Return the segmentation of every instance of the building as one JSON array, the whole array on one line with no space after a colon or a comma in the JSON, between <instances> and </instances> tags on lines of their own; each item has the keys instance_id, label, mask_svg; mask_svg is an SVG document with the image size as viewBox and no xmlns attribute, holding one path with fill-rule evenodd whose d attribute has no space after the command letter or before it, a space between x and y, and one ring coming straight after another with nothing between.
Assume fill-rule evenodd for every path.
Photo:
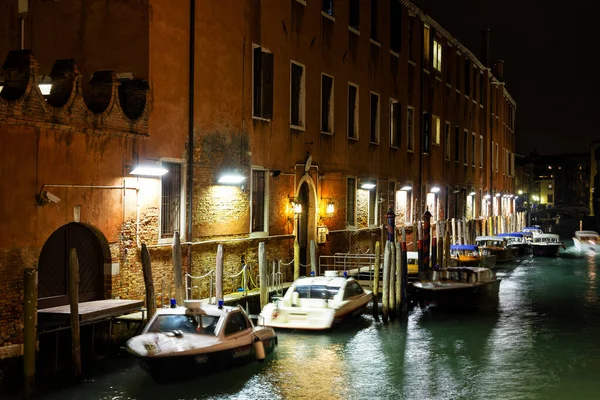
<instances>
[{"instance_id":1,"label":"building","mask_svg":"<svg viewBox=\"0 0 600 400\"><path fill-rule=\"evenodd\" d=\"M90 249L89 264L81 263L96 280L87 298L143 298L144 288L138 249L143 242L151 248L154 279L168 286L172 283L171 246L175 233L182 237L186 270L200 276L213 268L217 243L225 246L226 276L237 274L243 262L256 267L258 242L266 242L269 261L292 259L294 240L299 242L304 273L309 262L310 242L317 241L319 254L368 251L383 234L384 217L390 206L395 211L397 227L407 227L409 234L426 209L432 212L434 221L449 218L477 218L514 212L515 170L515 103L503 82L503 62L481 61L431 18L409 1L238 0L174 2L170 0L35 2L20 10L18 0L11 0L1 17L0 55L23 47L32 51L13 51L4 65L0 103L1 169L16 171L0 183L4 195L1 220L5 229L0 241L0 288L12 295L3 300L0 317L0 355L19 356L23 266L39 267L39 306L66 302L64 248ZM168 172L159 178L131 174L136 166L161 167ZM47 101L38 89L39 83L52 86ZM71 242L73 231L87 238L86 245ZM61 263L50 262L46 254L62 253ZM235 290L238 283L226 278L226 290ZM79 111L69 106L75 100Z\"/></svg>"}]
</instances>

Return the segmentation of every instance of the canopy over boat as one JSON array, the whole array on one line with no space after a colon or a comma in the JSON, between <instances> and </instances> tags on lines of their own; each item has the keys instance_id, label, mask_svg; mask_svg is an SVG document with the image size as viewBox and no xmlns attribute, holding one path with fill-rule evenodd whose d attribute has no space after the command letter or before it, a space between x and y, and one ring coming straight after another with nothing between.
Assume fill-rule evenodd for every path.
<instances>
[{"instance_id":1,"label":"canopy over boat","mask_svg":"<svg viewBox=\"0 0 600 400\"><path fill-rule=\"evenodd\" d=\"M479 249L477 245L471 245L463 244L465 245L459 244L457 245L452 245L450 246L450 250L454 250L473 251L478 251Z\"/></svg>"}]
</instances>

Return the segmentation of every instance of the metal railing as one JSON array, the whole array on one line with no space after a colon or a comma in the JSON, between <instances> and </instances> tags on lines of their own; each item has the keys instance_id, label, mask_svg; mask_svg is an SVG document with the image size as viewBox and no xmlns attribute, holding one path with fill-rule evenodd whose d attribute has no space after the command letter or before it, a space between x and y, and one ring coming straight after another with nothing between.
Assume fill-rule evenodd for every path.
<instances>
[{"instance_id":1,"label":"metal railing","mask_svg":"<svg viewBox=\"0 0 600 400\"><path fill-rule=\"evenodd\" d=\"M336 253L333 255L323 255L319 257L318 275L322 275L327 270L346 271L350 275L360 275L362 280L368 276L371 286L372 286L375 258L375 254L363 254L341 253ZM383 255L380 255L380 262L383 266Z\"/></svg>"}]
</instances>

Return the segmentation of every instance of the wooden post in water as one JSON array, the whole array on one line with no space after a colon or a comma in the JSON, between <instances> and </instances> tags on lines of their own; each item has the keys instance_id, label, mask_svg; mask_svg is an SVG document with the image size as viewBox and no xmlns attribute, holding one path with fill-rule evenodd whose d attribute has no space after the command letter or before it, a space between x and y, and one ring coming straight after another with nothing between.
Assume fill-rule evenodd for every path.
<instances>
[{"instance_id":1,"label":"wooden post in water","mask_svg":"<svg viewBox=\"0 0 600 400\"><path fill-rule=\"evenodd\" d=\"M396 252L395 245L393 241L388 241L390 249L390 261L389 284L389 316L391 320L395 319L396 307L396 295L395 291L396 285L395 279L396 277Z\"/></svg>"},{"instance_id":2,"label":"wooden post in water","mask_svg":"<svg viewBox=\"0 0 600 400\"><path fill-rule=\"evenodd\" d=\"M145 292L147 312L147 320L150 320L152 316L156 313L156 303L155 290L153 280L151 262L150 256L149 252L145 243L142 243L141 248L141 259L142 263L143 275L145 286Z\"/></svg>"},{"instance_id":3,"label":"wooden post in water","mask_svg":"<svg viewBox=\"0 0 600 400\"><path fill-rule=\"evenodd\" d=\"M407 310L407 280L408 272L407 255L407 251L406 234L404 226L402 229L401 255L401 303L403 315Z\"/></svg>"},{"instance_id":4,"label":"wooden post in water","mask_svg":"<svg viewBox=\"0 0 600 400\"><path fill-rule=\"evenodd\" d=\"M444 240L443 236L444 228L444 224L445 223L441 222L438 227L436 237L437 235L437 250L436 259L438 264L439 262L440 267L443 267L443 258Z\"/></svg>"},{"instance_id":5,"label":"wooden post in water","mask_svg":"<svg viewBox=\"0 0 600 400\"><path fill-rule=\"evenodd\" d=\"M451 224L452 232L452 244L457 244L456 237L456 222L455 218L452 218Z\"/></svg>"},{"instance_id":6,"label":"wooden post in water","mask_svg":"<svg viewBox=\"0 0 600 400\"><path fill-rule=\"evenodd\" d=\"M224 260L224 256L223 247L220 243L217 248L215 278L215 300L217 305L219 300L224 299L223 292L223 282Z\"/></svg>"},{"instance_id":7,"label":"wooden post in water","mask_svg":"<svg viewBox=\"0 0 600 400\"><path fill-rule=\"evenodd\" d=\"M420 240L419 238L417 247L418 257L418 279L421 281L425 280L425 276L426 276L424 269L423 258L423 242L421 238Z\"/></svg>"},{"instance_id":8,"label":"wooden post in water","mask_svg":"<svg viewBox=\"0 0 600 400\"><path fill-rule=\"evenodd\" d=\"M311 261L310 272L308 272L309 277L310 276L312 275L316 276L317 274L317 252L316 245L314 240L310 240L310 253Z\"/></svg>"},{"instance_id":9,"label":"wooden post in water","mask_svg":"<svg viewBox=\"0 0 600 400\"><path fill-rule=\"evenodd\" d=\"M395 253L395 262L396 266L395 271L396 271L395 280L395 312L396 316L400 316L403 303L401 291L402 291L402 269L401 260L402 256L400 242L396 240L394 241Z\"/></svg>"},{"instance_id":10,"label":"wooden post in water","mask_svg":"<svg viewBox=\"0 0 600 400\"><path fill-rule=\"evenodd\" d=\"M423 262L423 269L426 274L429 273L431 265L430 264L430 255L431 233L431 227L430 223L432 214L427 209L423 215L423 258L422 256Z\"/></svg>"},{"instance_id":11,"label":"wooden post in water","mask_svg":"<svg viewBox=\"0 0 600 400\"><path fill-rule=\"evenodd\" d=\"M72 356L74 377L76 381L80 381L82 376L81 361L80 336L79 311L78 305L79 301L78 293L79 287L79 270L77 254L75 247L70 249L69 264L69 292L70 314L71 337L72 347ZM110 344L110 337L109 339L109 346Z\"/></svg>"},{"instance_id":12,"label":"wooden post in water","mask_svg":"<svg viewBox=\"0 0 600 400\"><path fill-rule=\"evenodd\" d=\"M36 310L37 304L37 293L36 289L37 281L37 270L34 268L24 268L24 307L23 330L24 343L23 344L23 361L24 383L24 394L25 398L30 398L34 392L36 376L35 370L37 325L37 314Z\"/></svg>"},{"instance_id":13,"label":"wooden post in water","mask_svg":"<svg viewBox=\"0 0 600 400\"><path fill-rule=\"evenodd\" d=\"M188 293L184 293L184 279L182 267L182 262L181 245L180 241L179 232L175 230L173 240L172 251L174 274L175 296L177 305L183 305L183 300L187 297Z\"/></svg>"},{"instance_id":14,"label":"wooden post in water","mask_svg":"<svg viewBox=\"0 0 600 400\"><path fill-rule=\"evenodd\" d=\"M260 281L260 306L261 310L268 304L269 300L269 291L267 261L265 246L265 242L260 242L258 250L259 271Z\"/></svg>"},{"instance_id":15,"label":"wooden post in water","mask_svg":"<svg viewBox=\"0 0 600 400\"><path fill-rule=\"evenodd\" d=\"M433 270L437 270L437 238L433 236L432 241L431 260L431 265Z\"/></svg>"},{"instance_id":16,"label":"wooden post in water","mask_svg":"<svg viewBox=\"0 0 600 400\"><path fill-rule=\"evenodd\" d=\"M299 278L300 274L300 248L297 236L296 236L294 240L294 281L295 281Z\"/></svg>"},{"instance_id":17,"label":"wooden post in water","mask_svg":"<svg viewBox=\"0 0 600 400\"><path fill-rule=\"evenodd\" d=\"M450 251L450 235L449 230L446 230L444 241L444 254L443 267L447 268L450 267L450 262L451 258Z\"/></svg>"},{"instance_id":18,"label":"wooden post in water","mask_svg":"<svg viewBox=\"0 0 600 400\"><path fill-rule=\"evenodd\" d=\"M386 241L384 252L383 278L382 297L382 318L384 323L388 323L389 311L389 287L390 265L390 242Z\"/></svg>"},{"instance_id":19,"label":"wooden post in water","mask_svg":"<svg viewBox=\"0 0 600 400\"><path fill-rule=\"evenodd\" d=\"M374 274L373 279L373 316L376 321L379 321L378 307L379 299L380 268L381 247L379 240L375 244Z\"/></svg>"}]
</instances>

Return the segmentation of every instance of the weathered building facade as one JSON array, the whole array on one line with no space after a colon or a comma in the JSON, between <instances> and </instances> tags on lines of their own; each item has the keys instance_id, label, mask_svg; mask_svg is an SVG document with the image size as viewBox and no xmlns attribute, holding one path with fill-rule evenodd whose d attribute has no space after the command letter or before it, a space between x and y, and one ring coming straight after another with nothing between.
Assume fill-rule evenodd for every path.
<instances>
[{"instance_id":1,"label":"weathered building facade","mask_svg":"<svg viewBox=\"0 0 600 400\"><path fill-rule=\"evenodd\" d=\"M16 67L9 57L3 71L0 113L2 216L3 231L0 240L0 288L7 294L0 312L0 355L17 356L22 342L20 328L23 266L38 266L41 287L52 286L39 294L40 306L66 301L66 288L52 280L61 267L47 258L72 244L71 237L88 237L93 275L102 281L103 289L90 290L89 298L143 298L144 288L139 256L141 242L151 248L155 281L172 284L171 245L174 232L181 234L187 271L199 276L214 268L216 245L225 244L226 275L238 273L241 262L255 264L258 242L267 242L268 260L291 260L295 238L301 246L301 264L308 265L310 241L319 242L319 253L367 251L381 234L386 212L392 206L398 227L405 226L410 231L425 210L431 210L434 221L449 218L476 218L513 212L515 127L516 106L502 80L502 63L492 72L488 61L481 62L436 22L408 1L237 0L174 2L170 0L31 2L27 13L19 14L16 0L8 3L0 55L23 46L32 51L10 53L21 60ZM131 176L132 169L139 164L168 169L162 177ZM50 99L57 96L66 81L70 87L70 100L54 106ZM224 173L235 172L246 179L233 185L220 183ZM44 97L37 87L40 82L53 85L49 96ZM225 279L226 290L236 290L237 281ZM47 191L57 196L61 202L47 202ZM12 86L25 88L18 96ZM25 24L21 38L20 16Z\"/></svg>"}]
</instances>

